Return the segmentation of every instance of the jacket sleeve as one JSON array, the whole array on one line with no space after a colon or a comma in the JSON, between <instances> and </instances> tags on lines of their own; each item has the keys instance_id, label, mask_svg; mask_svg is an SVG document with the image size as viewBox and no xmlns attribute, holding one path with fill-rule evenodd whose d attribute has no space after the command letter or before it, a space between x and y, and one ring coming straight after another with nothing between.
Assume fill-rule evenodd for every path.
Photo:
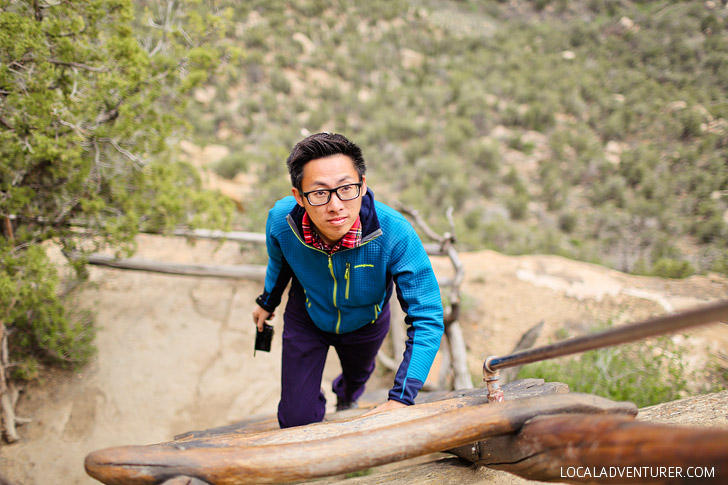
<instances>
[{"instance_id":1,"label":"jacket sleeve","mask_svg":"<svg viewBox=\"0 0 728 485\"><path fill-rule=\"evenodd\" d=\"M263 293L256 298L256 303L269 312L273 312L280 303L283 293L292 275L292 271L281 250L280 243L273 230L274 224L274 212L272 209L269 213L266 225L266 243L268 258L264 288Z\"/></svg>"},{"instance_id":2,"label":"jacket sleeve","mask_svg":"<svg viewBox=\"0 0 728 485\"><path fill-rule=\"evenodd\" d=\"M393 257L391 267L391 272L397 288L397 295L403 310L406 314L407 332L408 337L402 362L397 371L393 388L389 391L389 398L409 405L414 404L415 397L424 384L435 356L439 348L444 328L442 303L438 284L429 259L419 238L410 224L406 222L405 236L395 244L392 251Z\"/></svg>"}]
</instances>

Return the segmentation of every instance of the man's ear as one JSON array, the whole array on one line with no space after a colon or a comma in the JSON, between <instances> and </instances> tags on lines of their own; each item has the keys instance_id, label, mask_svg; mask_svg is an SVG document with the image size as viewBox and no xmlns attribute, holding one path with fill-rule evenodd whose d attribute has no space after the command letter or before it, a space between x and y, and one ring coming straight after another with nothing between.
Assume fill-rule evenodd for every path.
<instances>
[{"instance_id":1,"label":"man's ear","mask_svg":"<svg viewBox=\"0 0 728 485\"><path fill-rule=\"evenodd\" d=\"M362 197L366 195L367 189L366 182L366 178L363 174L362 176L362 180L361 195Z\"/></svg>"},{"instance_id":2,"label":"man's ear","mask_svg":"<svg viewBox=\"0 0 728 485\"><path fill-rule=\"evenodd\" d=\"M292 192L298 204L302 207L304 207L303 198L303 197L297 188L293 187L292 188Z\"/></svg>"}]
</instances>

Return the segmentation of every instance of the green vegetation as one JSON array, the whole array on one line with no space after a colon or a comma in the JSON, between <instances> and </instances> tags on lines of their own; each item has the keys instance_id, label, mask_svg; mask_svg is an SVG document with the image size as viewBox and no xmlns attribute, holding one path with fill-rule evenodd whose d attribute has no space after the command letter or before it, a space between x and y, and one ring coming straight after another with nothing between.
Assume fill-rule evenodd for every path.
<instances>
[{"instance_id":1,"label":"green vegetation","mask_svg":"<svg viewBox=\"0 0 728 485\"><path fill-rule=\"evenodd\" d=\"M57 265L45 251L53 243L64 251L81 279L84 275L83 255L108 248L130 255L135 249L134 237L141 231L168 231L181 224L199 227L223 227L231 221L231 203L214 193L203 192L196 168L172 160L168 142L179 136L179 114L190 91L205 82L225 51L214 40L225 32L226 14L185 9L178 4L170 11L151 1L138 4L145 22L136 23L134 8L129 0L91 0L75 2L0 1L0 212L0 322L7 333L12 365L7 369L17 378L34 378L41 363L74 365L86 362L93 351L92 315L74 312L72 285L63 286Z\"/></svg>"},{"instance_id":2,"label":"green vegetation","mask_svg":"<svg viewBox=\"0 0 728 485\"><path fill-rule=\"evenodd\" d=\"M347 473L345 476L346 479L351 478L355 478L360 477L367 476L372 474L374 470L370 468L371 469L366 469L354 472Z\"/></svg>"},{"instance_id":3,"label":"green vegetation","mask_svg":"<svg viewBox=\"0 0 728 485\"><path fill-rule=\"evenodd\" d=\"M667 337L660 337L654 342L641 342L589 351L575 357L545 361L526 365L519 371L518 378L542 378L547 381L554 381L566 383L572 392L580 392L599 395L613 400L634 402L639 408L682 398L688 390L688 381L683 362L684 351L676 345Z\"/></svg>"},{"instance_id":4,"label":"green vegetation","mask_svg":"<svg viewBox=\"0 0 728 485\"><path fill-rule=\"evenodd\" d=\"M360 3L275 0L234 4L236 57L210 81L217 93L211 101L191 103L186 117L194 124L199 143L221 143L216 134L225 127L225 142L247 158L246 163L221 162L220 173L230 177L237 169L259 174L259 191L237 223L249 230L262 230L265 209L285 191L276 186L286 152L306 132L326 130L345 133L362 146L370 164L369 181L378 197L389 203L396 199L418 209L436 229L446 230L445 209L453 205L461 249L491 248L507 253L551 252L641 274L676 277L725 269L728 258L728 94L728 21L726 9L700 1L611 2L520 1L514 2L399 0Z\"/></svg>"}]
</instances>

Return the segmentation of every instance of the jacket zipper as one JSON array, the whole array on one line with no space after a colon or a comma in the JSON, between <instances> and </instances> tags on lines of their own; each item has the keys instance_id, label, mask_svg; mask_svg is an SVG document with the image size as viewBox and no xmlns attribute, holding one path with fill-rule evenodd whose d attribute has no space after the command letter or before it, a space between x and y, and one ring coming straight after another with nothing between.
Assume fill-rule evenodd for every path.
<instances>
[{"instance_id":1,"label":"jacket zipper","mask_svg":"<svg viewBox=\"0 0 728 485\"><path fill-rule=\"evenodd\" d=\"M336 335L340 333L341 312L337 305L337 280L334 271L332 260L332 254L328 254L328 266L334 283L333 288L333 304L337 311L337 321L335 331Z\"/></svg>"},{"instance_id":2,"label":"jacket zipper","mask_svg":"<svg viewBox=\"0 0 728 485\"><path fill-rule=\"evenodd\" d=\"M345 299L349 299L350 278L350 264L348 261L346 264L345 278L346 282Z\"/></svg>"}]
</instances>

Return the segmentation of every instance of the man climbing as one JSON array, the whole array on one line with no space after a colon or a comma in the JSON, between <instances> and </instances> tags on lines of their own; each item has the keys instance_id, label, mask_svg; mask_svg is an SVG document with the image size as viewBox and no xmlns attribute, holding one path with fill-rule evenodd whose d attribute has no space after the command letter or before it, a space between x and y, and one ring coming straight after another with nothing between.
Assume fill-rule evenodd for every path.
<instances>
[{"instance_id":1,"label":"man climbing","mask_svg":"<svg viewBox=\"0 0 728 485\"><path fill-rule=\"evenodd\" d=\"M293 195L279 200L269 212L266 228L268 260L264 291L256 300L253 318L259 332L278 305L290 280L291 286L283 318L281 396L278 408L278 420L282 428L318 422L324 418L326 400L321 391L322 374L329 346L335 347L343 372L332 382L338 410L354 407L375 367L375 357L388 331L390 318L389 299L394 287L408 323L406 349L386 401L367 414L412 405L425 380L439 346L443 330L443 313L439 290L430 262L419 238L409 222L395 210L375 200L366 183L366 167L360 148L341 134L319 133L303 139L294 146L287 160Z\"/></svg>"}]
</instances>

